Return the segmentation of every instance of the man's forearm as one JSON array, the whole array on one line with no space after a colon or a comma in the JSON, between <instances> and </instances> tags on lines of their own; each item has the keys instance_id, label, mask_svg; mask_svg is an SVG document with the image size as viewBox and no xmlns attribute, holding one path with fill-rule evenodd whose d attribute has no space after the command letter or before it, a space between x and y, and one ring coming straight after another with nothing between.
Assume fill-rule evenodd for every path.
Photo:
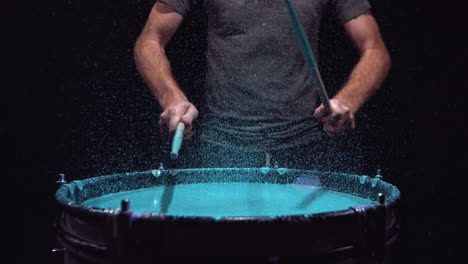
<instances>
[{"instance_id":1,"label":"man's forearm","mask_svg":"<svg viewBox=\"0 0 468 264\"><path fill-rule=\"evenodd\" d=\"M173 103L181 101L187 101L187 98L179 87L172 74L170 64L163 48L155 40L138 40L135 46L134 53L136 65L139 72L143 79L157 99L163 110Z\"/></svg>"},{"instance_id":2,"label":"man's forearm","mask_svg":"<svg viewBox=\"0 0 468 264\"><path fill-rule=\"evenodd\" d=\"M363 52L357 64L354 68L348 80L341 90L336 95L334 98L349 106L352 113L356 113L369 99L378 89L387 76L390 68L391 62L387 51L385 47L380 48L370 49Z\"/></svg>"}]
</instances>

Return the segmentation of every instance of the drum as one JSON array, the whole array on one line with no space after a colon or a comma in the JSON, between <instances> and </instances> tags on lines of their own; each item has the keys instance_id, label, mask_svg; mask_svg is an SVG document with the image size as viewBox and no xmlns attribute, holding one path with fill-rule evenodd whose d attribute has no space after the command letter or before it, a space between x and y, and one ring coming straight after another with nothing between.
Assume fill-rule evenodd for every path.
<instances>
[{"instance_id":1,"label":"drum","mask_svg":"<svg viewBox=\"0 0 468 264\"><path fill-rule=\"evenodd\" d=\"M385 259L386 251L398 237L399 226L397 205L400 199L400 192L396 187L378 177L372 177L331 172L278 168L215 168L209 169L164 169L102 176L63 184L56 192L56 200L62 210L56 224L58 242L65 248L65 263L97 263L162 262L176 256L245 256L244 263L249 259L272 259L277 260L284 256L300 256L327 263L379 263Z\"/></svg>"}]
</instances>

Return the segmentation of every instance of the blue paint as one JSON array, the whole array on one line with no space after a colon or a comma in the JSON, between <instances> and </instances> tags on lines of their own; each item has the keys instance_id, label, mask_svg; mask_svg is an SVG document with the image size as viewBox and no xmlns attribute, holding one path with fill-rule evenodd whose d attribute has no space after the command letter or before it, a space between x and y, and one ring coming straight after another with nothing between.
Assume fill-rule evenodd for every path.
<instances>
[{"instance_id":1,"label":"blue paint","mask_svg":"<svg viewBox=\"0 0 468 264\"><path fill-rule=\"evenodd\" d=\"M111 194L88 200L82 203L84 206L102 208L119 208L122 200L128 198L131 202L131 210L136 213L151 212L157 213L163 212L169 215L180 216L207 216L216 218L229 217L242 217L293 215L300 215L345 210L352 206L364 206L372 204L371 200L344 193L330 191L320 188L311 188L307 186L295 184L237 183L207 183L203 184L182 184L172 186L171 199L167 199L164 194L165 186L161 186Z\"/></svg>"}]
</instances>

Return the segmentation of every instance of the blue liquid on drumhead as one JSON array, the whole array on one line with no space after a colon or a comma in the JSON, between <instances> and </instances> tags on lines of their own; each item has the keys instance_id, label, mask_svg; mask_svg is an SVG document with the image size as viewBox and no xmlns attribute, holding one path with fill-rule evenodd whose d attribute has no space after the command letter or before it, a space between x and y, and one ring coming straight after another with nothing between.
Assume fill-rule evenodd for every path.
<instances>
[{"instance_id":1,"label":"blue liquid on drumhead","mask_svg":"<svg viewBox=\"0 0 468 264\"><path fill-rule=\"evenodd\" d=\"M219 218L226 217L248 217L294 215L301 215L344 210L352 206L365 205L370 205L373 201L349 194L325 190L320 188L309 188L305 186L290 184L244 183L206 183L202 184L184 184L171 186L170 198L166 196L168 185L111 194L88 200L82 203L84 206L102 208L119 208L121 200L128 198L131 202L131 211L138 213L149 212L160 213L164 208L166 215L181 216L199 216Z\"/></svg>"}]
</instances>

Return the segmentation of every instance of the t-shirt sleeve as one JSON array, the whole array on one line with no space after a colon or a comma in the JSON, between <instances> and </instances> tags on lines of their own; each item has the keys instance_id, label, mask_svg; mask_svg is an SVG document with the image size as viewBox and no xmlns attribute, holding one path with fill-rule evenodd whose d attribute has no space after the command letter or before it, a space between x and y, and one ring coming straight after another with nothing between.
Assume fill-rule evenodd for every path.
<instances>
[{"instance_id":1,"label":"t-shirt sleeve","mask_svg":"<svg viewBox=\"0 0 468 264\"><path fill-rule=\"evenodd\" d=\"M175 10L175 11L183 16L189 12L192 8L194 6L194 2L197 0L158 0L156 1L161 2L166 4Z\"/></svg>"},{"instance_id":2,"label":"t-shirt sleeve","mask_svg":"<svg viewBox=\"0 0 468 264\"><path fill-rule=\"evenodd\" d=\"M357 17L367 12L368 12L371 7L370 3L366 0L332 0L336 14L340 22L344 24L345 23L352 19Z\"/></svg>"}]
</instances>

